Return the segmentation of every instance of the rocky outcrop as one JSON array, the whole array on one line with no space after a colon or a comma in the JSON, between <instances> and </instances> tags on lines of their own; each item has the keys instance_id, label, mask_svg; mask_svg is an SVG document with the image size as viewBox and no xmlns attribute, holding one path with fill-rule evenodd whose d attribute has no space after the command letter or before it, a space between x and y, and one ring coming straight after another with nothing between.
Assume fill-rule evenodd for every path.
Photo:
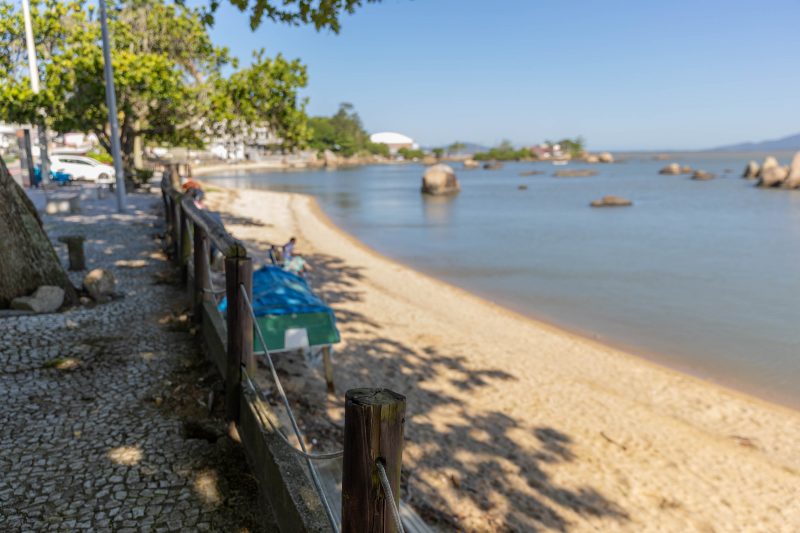
<instances>
[{"instance_id":1,"label":"rocky outcrop","mask_svg":"<svg viewBox=\"0 0 800 533\"><path fill-rule=\"evenodd\" d=\"M454 171L450 166L443 164L436 164L426 169L423 177L421 191L423 194L436 195L444 195L455 194L460 190L460 186Z\"/></svg>"},{"instance_id":2,"label":"rocky outcrop","mask_svg":"<svg viewBox=\"0 0 800 533\"><path fill-rule=\"evenodd\" d=\"M92 299L99 302L109 301L113 297L116 283L112 272L105 269L98 268L91 271L84 277L83 286Z\"/></svg>"},{"instance_id":3,"label":"rocky outcrop","mask_svg":"<svg viewBox=\"0 0 800 533\"><path fill-rule=\"evenodd\" d=\"M681 174L681 166L677 163L672 163L662 168L659 172L659 174L666 175L677 175Z\"/></svg>"},{"instance_id":4,"label":"rocky outcrop","mask_svg":"<svg viewBox=\"0 0 800 533\"><path fill-rule=\"evenodd\" d=\"M659 174L670 175L690 174L694 171L691 167L686 165L682 166L679 164L674 162L662 168L659 172Z\"/></svg>"},{"instance_id":5,"label":"rocky outcrop","mask_svg":"<svg viewBox=\"0 0 800 533\"><path fill-rule=\"evenodd\" d=\"M555 177L587 177L596 175L597 171L589 169L569 169L567 170L561 170L557 171L552 175Z\"/></svg>"},{"instance_id":6,"label":"rocky outcrop","mask_svg":"<svg viewBox=\"0 0 800 533\"><path fill-rule=\"evenodd\" d=\"M545 173L544 172L540 170L530 170L528 171L524 171L519 173L520 176L530 176L537 175Z\"/></svg>"},{"instance_id":7,"label":"rocky outcrop","mask_svg":"<svg viewBox=\"0 0 800 533\"><path fill-rule=\"evenodd\" d=\"M616 207L629 206L633 205L633 202L627 199L620 197L612 195L607 195L600 199L592 201L590 204L591 207Z\"/></svg>"},{"instance_id":8,"label":"rocky outcrop","mask_svg":"<svg viewBox=\"0 0 800 533\"><path fill-rule=\"evenodd\" d=\"M789 169L780 166L776 158L772 156L765 157L765 159L758 174L759 180L757 184L760 187L773 187L778 186L789 176Z\"/></svg>"},{"instance_id":9,"label":"rocky outcrop","mask_svg":"<svg viewBox=\"0 0 800 533\"><path fill-rule=\"evenodd\" d=\"M50 313L54 312L60 308L64 301L65 292L62 288L55 286L41 286L30 296L19 297L11 300L11 308L16 310L29 311L37 313Z\"/></svg>"},{"instance_id":10,"label":"rocky outcrop","mask_svg":"<svg viewBox=\"0 0 800 533\"><path fill-rule=\"evenodd\" d=\"M326 149L323 154L324 163L325 167L337 167L339 164L339 158L335 153L331 151Z\"/></svg>"},{"instance_id":11,"label":"rocky outcrop","mask_svg":"<svg viewBox=\"0 0 800 533\"><path fill-rule=\"evenodd\" d=\"M488 162L483 165L483 169L488 170L497 170L502 168L503 167L503 163L496 161L490 161L492 162Z\"/></svg>"},{"instance_id":12,"label":"rocky outcrop","mask_svg":"<svg viewBox=\"0 0 800 533\"><path fill-rule=\"evenodd\" d=\"M696 170L693 174L691 179L699 181L705 181L713 179L716 177L715 174L702 170Z\"/></svg>"},{"instance_id":13,"label":"rocky outcrop","mask_svg":"<svg viewBox=\"0 0 800 533\"><path fill-rule=\"evenodd\" d=\"M782 182L782 187L789 189L796 189L800 188L800 152L797 152L794 156L791 163L789 168L789 172L787 178Z\"/></svg>"},{"instance_id":14,"label":"rocky outcrop","mask_svg":"<svg viewBox=\"0 0 800 533\"><path fill-rule=\"evenodd\" d=\"M477 161L473 159L465 159L463 163L464 168L471 169L479 168L481 164Z\"/></svg>"},{"instance_id":15,"label":"rocky outcrop","mask_svg":"<svg viewBox=\"0 0 800 533\"><path fill-rule=\"evenodd\" d=\"M753 160L751 160L746 167L742 177L746 179L756 179L759 174L760 168L757 162Z\"/></svg>"},{"instance_id":16,"label":"rocky outcrop","mask_svg":"<svg viewBox=\"0 0 800 533\"><path fill-rule=\"evenodd\" d=\"M614 162L614 158L612 154L609 152L602 152L597 156L600 163L604 163L608 164Z\"/></svg>"},{"instance_id":17,"label":"rocky outcrop","mask_svg":"<svg viewBox=\"0 0 800 533\"><path fill-rule=\"evenodd\" d=\"M592 164L599 163L600 161L598 156L597 155L589 154L584 158L584 162Z\"/></svg>"}]
</instances>

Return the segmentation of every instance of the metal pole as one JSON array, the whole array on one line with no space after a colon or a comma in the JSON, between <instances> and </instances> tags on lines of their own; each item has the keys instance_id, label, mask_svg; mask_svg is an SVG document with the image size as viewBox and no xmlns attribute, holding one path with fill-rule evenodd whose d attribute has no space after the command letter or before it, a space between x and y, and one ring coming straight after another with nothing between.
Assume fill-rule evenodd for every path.
<instances>
[{"instance_id":1,"label":"metal pole","mask_svg":"<svg viewBox=\"0 0 800 533\"><path fill-rule=\"evenodd\" d=\"M26 38L29 72L31 87L34 94L38 94L40 90L38 69L36 52L33 37L30 9L28 0L22 0L23 14ZM46 184L49 177L49 164L47 140L47 133L44 112L38 119L38 127L40 151L41 169L42 184Z\"/></svg>"},{"instance_id":2,"label":"metal pole","mask_svg":"<svg viewBox=\"0 0 800 533\"><path fill-rule=\"evenodd\" d=\"M126 199L125 182L121 158L120 140L118 130L119 130L113 74L106 11L106 0L99 0L100 17L102 34L106 91L106 100L109 118L111 143L115 172L118 212L122 213L126 212Z\"/></svg>"}]
</instances>

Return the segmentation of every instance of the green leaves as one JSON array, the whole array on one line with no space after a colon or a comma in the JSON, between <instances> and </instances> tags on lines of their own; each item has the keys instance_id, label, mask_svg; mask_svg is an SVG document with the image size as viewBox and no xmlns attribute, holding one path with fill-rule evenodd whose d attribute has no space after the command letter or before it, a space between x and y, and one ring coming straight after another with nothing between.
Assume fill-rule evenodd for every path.
<instances>
[{"instance_id":1,"label":"green leaves","mask_svg":"<svg viewBox=\"0 0 800 533\"><path fill-rule=\"evenodd\" d=\"M340 20L344 14L353 14L356 9L366 3L376 3L381 0L255 0L252 4L247 0L229 0L231 4L243 12L250 11L250 27L254 30L259 27L265 19L292 25L302 25L313 24L316 30L329 29L336 33L341 30ZM206 24L213 25L214 21L214 15L219 6L219 0L210 0L208 9L203 11L203 20Z\"/></svg>"},{"instance_id":2,"label":"green leaves","mask_svg":"<svg viewBox=\"0 0 800 533\"><path fill-rule=\"evenodd\" d=\"M298 89L306 86L308 79L305 67L297 60L287 60L280 56L270 59L261 51L256 54L254 64L225 78L222 74L223 67L237 63L227 49L213 44L199 11L163 0L130 0L117 2L108 12L121 141L126 166L131 167L135 137L144 137L151 141L184 146L201 146L212 134L247 135L256 128L267 129L280 138L284 148L304 147L309 137L305 107L306 101L298 96ZM33 122L40 113L45 112L50 127L58 131L76 130L95 133L104 147L109 148L100 27L87 0L60 2L56 0L35 0L31 6L42 90L37 96L30 91L22 14L10 0L0 0L0 118L19 123Z\"/></svg>"},{"instance_id":3,"label":"green leaves","mask_svg":"<svg viewBox=\"0 0 800 533\"><path fill-rule=\"evenodd\" d=\"M367 151L371 153L382 154L384 149L370 142L369 137L364 129L360 118L350 103L341 103L336 114L331 117L314 117L309 121L312 131L311 146L317 150L329 150L340 153L345 156L350 156L363 151Z\"/></svg>"}]
</instances>

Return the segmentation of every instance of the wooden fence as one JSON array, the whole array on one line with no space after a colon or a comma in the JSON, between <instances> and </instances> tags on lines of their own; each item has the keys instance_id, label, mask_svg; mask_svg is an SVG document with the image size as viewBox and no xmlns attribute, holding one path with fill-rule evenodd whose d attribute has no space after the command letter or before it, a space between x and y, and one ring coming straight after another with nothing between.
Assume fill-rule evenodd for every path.
<instances>
[{"instance_id":1,"label":"wooden fence","mask_svg":"<svg viewBox=\"0 0 800 533\"><path fill-rule=\"evenodd\" d=\"M399 530L392 515L400 506L400 476L402 459L405 401L403 396L384 389L353 389L346 393L341 505L341 513L327 509L325 497L315 480L310 458L306 457L307 469L303 465L302 452L291 448L291 444L273 428L277 419L270 405L262 400L258 393L245 385L245 375L254 376L257 372L253 348L254 325L251 314L253 261L245 245L227 232L223 224L195 205L191 196L181 193L178 165L171 165L165 170L161 185L167 230L166 237L169 256L179 269L190 294L194 316L200 327L205 352L223 377L225 385L225 414L228 421L235 424L251 468L259 484L260 496L268 506L281 531L291 532L314 531L339 531L338 516L341 516L341 530L347 532L391 532ZM224 256L225 285L224 293L227 298L227 311L224 317L218 310L211 279L212 249ZM385 472L394 502L387 498L381 485L381 477Z\"/></svg>"}]
</instances>

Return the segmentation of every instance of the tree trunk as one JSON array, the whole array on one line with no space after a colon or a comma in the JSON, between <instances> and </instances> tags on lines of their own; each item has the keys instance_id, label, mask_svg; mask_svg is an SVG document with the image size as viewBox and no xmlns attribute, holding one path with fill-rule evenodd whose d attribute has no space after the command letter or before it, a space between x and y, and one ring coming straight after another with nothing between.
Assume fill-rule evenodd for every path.
<instances>
[{"instance_id":1,"label":"tree trunk","mask_svg":"<svg viewBox=\"0 0 800 533\"><path fill-rule=\"evenodd\" d=\"M41 285L59 286L65 290L65 303L74 303L78 300L76 293L44 229L35 207L21 187L13 180L1 156L0 158L0 249L0 308L6 308L14 298L31 294Z\"/></svg>"}]
</instances>

